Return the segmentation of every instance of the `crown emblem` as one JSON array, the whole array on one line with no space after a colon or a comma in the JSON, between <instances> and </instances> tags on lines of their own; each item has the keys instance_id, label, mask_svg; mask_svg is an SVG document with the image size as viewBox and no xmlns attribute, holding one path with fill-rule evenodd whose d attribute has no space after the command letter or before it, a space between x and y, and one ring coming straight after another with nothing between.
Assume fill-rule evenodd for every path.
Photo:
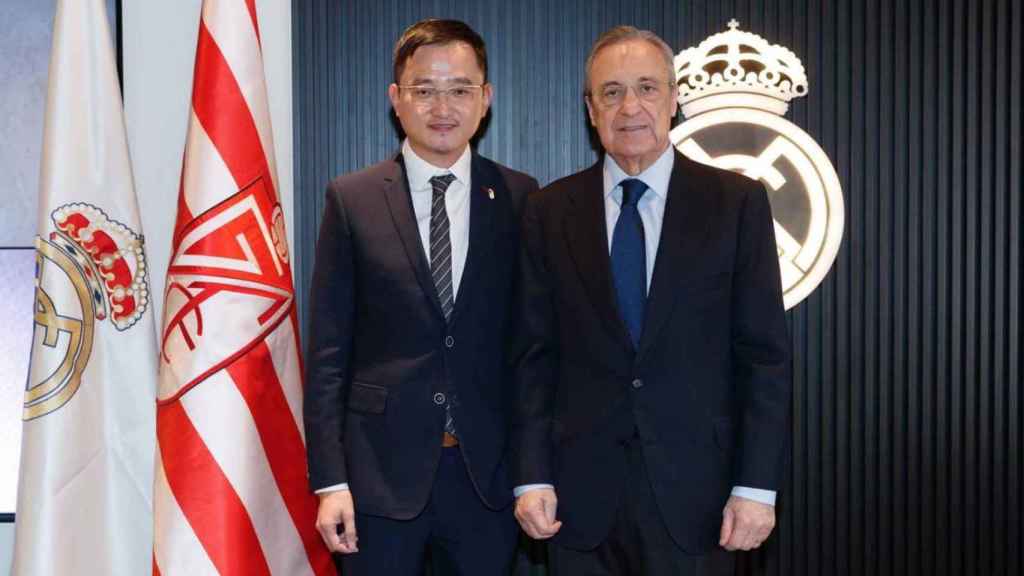
<instances>
[{"instance_id":1,"label":"crown emblem","mask_svg":"<svg viewBox=\"0 0 1024 576\"><path fill-rule=\"evenodd\" d=\"M753 106L783 116L791 99L805 95L807 91L807 78L803 65L793 52L783 46L771 44L759 36L739 29L739 23L734 19L728 23L728 30L708 37L696 47L689 48L679 53L674 60L679 91L678 99L684 115L688 118L715 109L738 106L745 107Z\"/></svg>"},{"instance_id":2,"label":"crown emblem","mask_svg":"<svg viewBox=\"0 0 1024 576\"><path fill-rule=\"evenodd\" d=\"M74 260L83 273L96 310L96 318L102 320L109 317L118 330L123 331L135 324L143 315L149 300L143 238L124 225L111 219L100 208L82 203L63 205L52 212L51 217L57 229L50 234L50 239Z\"/></svg>"}]
</instances>

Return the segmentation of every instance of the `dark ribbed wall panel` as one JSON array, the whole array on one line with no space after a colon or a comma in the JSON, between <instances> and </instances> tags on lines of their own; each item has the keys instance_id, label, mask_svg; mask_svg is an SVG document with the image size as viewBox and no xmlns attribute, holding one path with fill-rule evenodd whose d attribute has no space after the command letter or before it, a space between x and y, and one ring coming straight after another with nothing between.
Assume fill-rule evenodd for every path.
<instances>
[{"instance_id":1,"label":"dark ribbed wall panel","mask_svg":"<svg viewBox=\"0 0 1024 576\"><path fill-rule=\"evenodd\" d=\"M294 0L294 45L297 248L302 289L307 288L324 183L332 176L380 160L398 147L386 97L392 44L405 26L427 15L465 19L487 39L497 96L480 150L547 183L594 162L580 91L584 57L599 31L620 22L656 30L677 50L697 43L736 16L742 27L792 49L803 61L809 75L809 96L793 102L787 117L817 140L835 164L846 196L846 234L833 271L818 290L788 314L793 342L795 382L792 465L779 505L779 529L767 549L741 559L742 574L1021 574L1022 565L1022 365L1022 291L1024 196L1022 132L1024 4L1018 1L850 0L565 1L341 2Z\"/></svg>"}]
</instances>

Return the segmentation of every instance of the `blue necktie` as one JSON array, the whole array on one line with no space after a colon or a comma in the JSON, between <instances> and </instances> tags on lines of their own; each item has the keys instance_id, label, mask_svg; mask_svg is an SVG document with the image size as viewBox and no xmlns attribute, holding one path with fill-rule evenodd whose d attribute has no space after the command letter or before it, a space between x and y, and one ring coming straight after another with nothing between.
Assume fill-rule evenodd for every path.
<instances>
[{"instance_id":1,"label":"blue necktie","mask_svg":"<svg viewBox=\"0 0 1024 576\"><path fill-rule=\"evenodd\" d=\"M621 182L622 193L621 210L613 232L610 258L619 311L622 319L628 330L635 349L638 347L643 328L643 319L646 297L646 255L644 229L637 205L647 188L645 183L637 179L627 179Z\"/></svg>"}]
</instances>

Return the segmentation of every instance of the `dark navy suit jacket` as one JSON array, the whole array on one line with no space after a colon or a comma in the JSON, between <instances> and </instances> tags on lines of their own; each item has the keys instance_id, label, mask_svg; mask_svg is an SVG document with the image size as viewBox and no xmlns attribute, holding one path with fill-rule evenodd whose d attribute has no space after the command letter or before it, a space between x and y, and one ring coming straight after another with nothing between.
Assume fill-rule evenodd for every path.
<instances>
[{"instance_id":1,"label":"dark navy suit jacket","mask_svg":"<svg viewBox=\"0 0 1024 576\"><path fill-rule=\"evenodd\" d=\"M312 280L304 414L311 489L318 489L347 481L359 513L406 520L418 514L427 502L440 456L445 406L435 401L438 394L458 395L453 410L465 461L477 492L486 505L497 510L508 505L512 497L507 464L508 438L514 393L508 368L508 330L512 316L511 298L518 252L520 210L527 193L539 187L534 179L474 154L472 158L468 255L450 323L444 320L417 227L401 156L335 179L328 187Z\"/></svg>"},{"instance_id":2,"label":"dark navy suit jacket","mask_svg":"<svg viewBox=\"0 0 1024 576\"><path fill-rule=\"evenodd\" d=\"M557 513L563 525L555 540L569 548L589 549L602 542L611 527L626 478L626 444L638 436L661 517L676 543L691 553L703 553L716 544L723 507L733 486L779 490L788 435L791 390L790 353L770 207L764 187L746 177L698 164L676 153L668 190L661 236L646 306L642 338L636 350L619 316L611 277L603 194L602 163L556 182L527 199L518 315L520 319L515 484L552 483L559 499Z\"/></svg>"}]
</instances>

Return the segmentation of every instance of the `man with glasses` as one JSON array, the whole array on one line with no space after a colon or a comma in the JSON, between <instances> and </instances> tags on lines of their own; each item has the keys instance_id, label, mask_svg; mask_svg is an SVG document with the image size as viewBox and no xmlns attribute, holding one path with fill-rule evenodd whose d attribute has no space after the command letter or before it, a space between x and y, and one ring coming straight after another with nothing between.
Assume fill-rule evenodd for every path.
<instances>
[{"instance_id":1,"label":"man with glasses","mask_svg":"<svg viewBox=\"0 0 1024 576\"><path fill-rule=\"evenodd\" d=\"M606 154L589 169L558 181L528 199L524 217L518 345L515 491L517 520L532 538L552 539L549 551L554 575L657 575L732 574L732 551L758 548L773 530L775 495L782 478L791 393L789 349L770 207L764 186L745 177L692 162L673 149L668 134L678 106L672 50L653 33L623 26L609 30L596 41L586 65L585 104Z\"/></svg>"},{"instance_id":2,"label":"man with glasses","mask_svg":"<svg viewBox=\"0 0 1024 576\"><path fill-rule=\"evenodd\" d=\"M473 153L469 145L492 101L484 42L466 23L449 20L424 20L405 30L394 51L394 80L387 93L406 136L399 155L361 171L339 177L328 186L312 281L311 318L304 413L311 488L319 494L318 528L330 550L341 553L345 576L421 575L427 549L444 556L464 575L507 574L513 560L518 530L511 512L512 494L506 464L512 390L505 352L518 245L518 218L526 194L537 189L537 181Z\"/></svg>"}]
</instances>

